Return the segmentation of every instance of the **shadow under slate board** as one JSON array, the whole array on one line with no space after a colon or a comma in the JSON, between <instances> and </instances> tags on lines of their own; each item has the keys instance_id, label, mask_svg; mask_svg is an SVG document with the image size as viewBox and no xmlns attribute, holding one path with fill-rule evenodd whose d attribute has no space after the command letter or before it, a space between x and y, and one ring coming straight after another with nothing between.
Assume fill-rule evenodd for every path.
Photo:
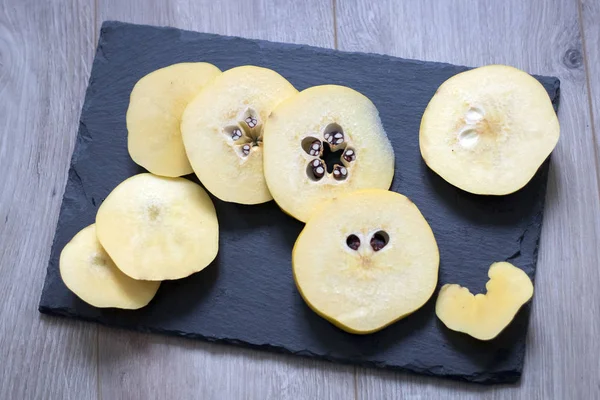
<instances>
[{"instance_id":1,"label":"shadow under slate board","mask_svg":"<svg viewBox=\"0 0 600 400\"><path fill-rule=\"evenodd\" d=\"M420 119L428 102L442 81L469 68L447 64L409 60L379 55L341 52L325 49L115 22L103 23L84 105L39 309L43 313L83 319L117 327L222 342L352 364L404 370L483 383L514 382L521 376L530 306L524 306L510 326L496 339L485 343L446 329L434 314L437 291L422 309L376 334L361 336L345 333L310 311L295 288L291 267L291 249L303 225L280 211L274 202L256 206L243 206L214 200L220 224L220 248L218 257L206 270L181 280L164 282L152 303L140 310L97 309L82 302L64 286L59 274L58 258L65 244L82 228L94 222L96 211L109 192L126 178L144 171L128 157L125 116L132 87L141 77L161 67L180 62L207 61L224 70L247 64L275 69L300 90L316 85L335 84L352 87L369 97L377 107L396 154L396 170L392 189L412 198L430 224L439 245L441 258L438 288L445 283L459 283L476 292L484 291L490 263L508 259L534 278L548 172L548 161L523 190L505 197L474 196L453 187L427 168L420 156L418 138ZM538 77L557 108L560 81L551 77Z\"/></svg>"}]
</instances>

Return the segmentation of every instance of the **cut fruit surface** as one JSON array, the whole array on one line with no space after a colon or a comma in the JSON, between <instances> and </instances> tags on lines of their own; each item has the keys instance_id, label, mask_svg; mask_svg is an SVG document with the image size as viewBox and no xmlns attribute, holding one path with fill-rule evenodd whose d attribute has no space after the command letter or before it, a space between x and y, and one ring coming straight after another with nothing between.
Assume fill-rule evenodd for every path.
<instances>
[{"instance_id":1,"label":"cut fruit surface","mask_svg":"<svg viewBox=\"0 0 600 400\"><path fill-rule=\"evenodd\" d=\"M135 280L120 271L97 240L96 228L93 224L79 231L65 247L60 254L59 268L62 279L66 286L81 299L92 306L100 308L106 308L110 307L126 309L138 309L148 304L157 292L161 282Z\"/></svg>"},{"instance_id":2,"label":"cut fruit surface","mask_svg":"<svg viewBox=\"0 0 600 400\"><path fill-rule=\"evenodd\" d=\"M494 338L511 322L522 305L531 299L533 292L533 285L527 274L520 269L507 262L496 262L490 268L488 274L490 279L486 285L487 293L472 295L468 289L456 284L447 284L443 286L439 293L436 305L436 313L439 319L450 329L465 333L480 340L490 340Z\"/></svg>"},{"instance_id":3,"label":"cut fruit surface","mask_svg":"<svg viewBox=\"0 0 600 400\"><path fill-rule=\"evenodd\" d=\"M194 171L207 190L220 199L225 201L246 204L254 204L263 203L272 199L264 179L263 168L263 125L271 111L282 101L298 92L285 78L274 71L264 68L249 66L242 66L226 71L211 82L189 105L185 110L181 126L186 151Z\"/></svg>"},{"instance_id":4,"label":"cut fruit surface","mask_svg":"<svg viewBox=\"0 0 600 400\"><path fill-rule=\"evenodd\" d=\"M368 98L356 91L347 87L332 85L323 85L309 88L281 103L273 112L266 123L264 147L264 172L268 187L275 200L284 211L305 223L318 205L342 194L368 188L389 189L394 173L394 153L383 127L376 107Z\"/></svg>"},{"instance_id":5,"label":"cut fruit surface","mask_svg":"<svg viewBox=\"0 0 600 400\"><path fill-rule=\"evenodd\" d=\"M537 80L525 72L512 67L500 65L490 65L458 74L444 82L438 89L423 114L420 130L420 151L427 165L449 183L471 193L489 195L503 195L513 193L527 184L555 147L559 138L559 122L547 92Z\"/></svg>"},{"instance_id":6,"label":"cut fruit surface","mask_svg":"<svg viewBox=\"0 0 600 400\"><path fill-rule=\"evenodd\" d=\"M118 267L126 274L135 279L154 280L180 279L203 269L213 261L218 251L218 221L212 200L200 186L186 179L161 177L145 173L132 177L122 182L112 191L99 208L96 219L98 239Z\"/></svg>"},{"instance_id":7,"label":"cut fruit surface","mask_svg":"<svg viewBox=\"0 0 600 400\"><path fill-rule=\"evenodd\" d=\"M128 133L128 148L130 156L135 162L154 174L172 177L177 177L193 172L185 151L180 130L181 117L187 104L197 95L208 82L221 73L219 69L210 63L197 62L199 63L179 63L154 71L140 79L133 88L126 117Z\"/></svg>"},{"instance_id":8,"label":"cut fruit surface","mask_svg":"<svg viewBox=\"0 0 600 400\"><path fill-rule=\"evenodd\" d=\"M304 300L318 314L342 329L352 333L363 334L375 332L408 315L423 306L431 296L437 283L439 260L437 243L428 224L414 203L401 194L378 189L370 189L343 195L321 207L312 215L297 240L292 255L294 279Z\"/></svg>"}]
</instances>

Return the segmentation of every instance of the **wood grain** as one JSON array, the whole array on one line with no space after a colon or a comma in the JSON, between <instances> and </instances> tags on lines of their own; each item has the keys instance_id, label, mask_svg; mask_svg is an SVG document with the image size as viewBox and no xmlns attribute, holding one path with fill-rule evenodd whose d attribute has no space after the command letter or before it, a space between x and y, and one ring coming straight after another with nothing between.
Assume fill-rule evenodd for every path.
<instances>
[{"instance_id":1,"label":"wood grain","mask_svg":"<svg viewBox=\"0 0 600 400\"><path fill-rule=\"evenodd\" d=\"M294 357L278 355L220 345L101 328L99 347L99 375L102 399L126 399L170 398L175 393L177 398L228 399L349 399L354 397L354 368ZM114 19L130 22L172 26L199 31L329 47L333 45L332 9L329 3L314 1L299 2L245 1L216 2L212 1L114 1L98 0L97 27L103 20Z\"/></svg>"},{"instance_id":2,"label":"wood grain","mask_svg":"<svg viewBox=\"0 0 600 400\"><path fill-rule=\"evenodd\" d=\"M600 173L600 0L580 0L579 8L581 21L581 25L584 53L571 55L572 62L577 63L583 63L587 73L592 119L592 123L591 128L596 140L596 163L597 169Z\"/></svg>"},{"instance_id":3,"label":"wood grain","mask_svg":"<svg viewBox=\"0 0 600 400\"><path fill-rule=\"evenodd\" d=\"M398 398L409 399L442 398L446 399L489 398L564 399L591 399L600 397L599 370L600 301L596 288L600 282L599 268L600 216L597 173L586 78L582 63L572 61L572 54L583 53L577 2L572 0L537 1L525 2L520 0L498 1L379 1L376 8L369 0L336 0L339 49L376 52L427 60L442 61L475 66L493 63L505 63L536 73L558 76L561 80L561 102L559 115L562 131L561 141L553 154L544 225L540 246L540 253L524 374L521 385L486 388L428 378L366 370L358 371L358 399Z\"/></svg>"},{"instance_id":4,"label":"wood grain","mask_svg":"<svg viewBox=\"0 0 600 400\"><path fill-rule=\"evenodd\" d=\"M0 399L97 399L96 362L96 344L97 330L95 326L71 321L42 318L37 309L62 196L93 52L93 8L82 2L0 1L0 172L0 352Z\"/></svg>"}]
</instances>

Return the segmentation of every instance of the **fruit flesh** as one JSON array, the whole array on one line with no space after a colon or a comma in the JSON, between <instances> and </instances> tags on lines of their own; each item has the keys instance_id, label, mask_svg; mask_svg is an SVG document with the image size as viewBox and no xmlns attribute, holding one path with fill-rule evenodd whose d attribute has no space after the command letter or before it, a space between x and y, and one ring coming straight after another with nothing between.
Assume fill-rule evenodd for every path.
<instances>
[{"instance_id":1,"label":"fruit flesh","mask_svg":"<svg viewBox=\"0 0 600 400\"><path fill-rule=\"evenodd\" d=\"M456 284L446 284L441 288L436 305L436 314L449 329L465 333L480 340L490 340L496 337L513 319L518 311L533 295L533 285L527 274L520 269L507 262L496 262L490 268L488 274L490 279L486 285L487 293L472 295L468 289Z\"/></svg>"},{"instance_id":2,"label":"fruit flesh","mask_svg":"<svg viewBox=\"0 0 600 400\"><path fill-rule=\"evenodd\" d=\"M226 71L205 88L186 108L181 125L185 148L194 171L205 187L214 195L224 201L246 204L258 204L273 199L265 183L263 171L263 125L271 111L282 101L297 93L296 89L278 73L269 69L251 66L243 66ZM239 136L232 131L239 130Z\"/></svg>"},{"instance_id":3,"label":"fruit flesh","mask_svg":"<svg viewBox=\"0 0 600 400\"><path fill-rule=\"evenodd\" d=\"M430 101L422 118L420 130L420 148L423 158L429 167L451 184L474 194L501 195L513 193L527 184L557 144L560 130L558 120L547 92L537 80L525 72L509 66L490 65L458 74L444 82Z\"/></svg>"},{"instance_id":4,"label":"fruit flesh","mask_svg":"<svg viewBox=\"0 0 600 400\"><path fill-rule=\"evenodd\" d=\"M219 69L212 64L199 62L197 63L179 63L154 71L140 79L133 88L126 117L128 133L128 148L130 155L135 162L154 174L172 177L182 176L193 172L185 151L180 130L181 117L187 104L197 95L208 82L221 73Z\"/></svg>"},{"instance_id":5,"label":"fruit flesh","mask_svg":"<svg viewBox=\"0 0 600 400\"><path fill-rule=\"evenodd\" d=\"M186 179L161 177L146 173L131 177L120 184L112 191L99 208L96 219L98 239L119 268L126 274L135 279L156 280L180 279L203 269L213 261L218 251L218 221L212 201L205 191L198 185Z\"/></svg>"},{"instance_id":6,"label":"fruit flesh","mask_svg":"<svg viewBox=\"0 0 600 400\"><path fill-rule=\"evenodd\" d=\"M397 193L376 189L369 189L341 196L318 209L309 220L297 240L293 252L293 271L296 284L304 300L318 314L349 333L365 334L377 331L419 309L431 297L437 282L439 262L438 247L431 229L416 206L406 197ZM384 247L377 251L373 248L375 232L386 232L387 242Z\"/></svg>"},{"instance_id":7,"label":"fruit flesh","mask_svg":"<svg viewBox=\"0 0 600 400\"><path fill-rule=\"evenodd\" d=\"M93 224L79 231L65 247L60 254L59 268L62 279L66 286L81 299L92 306L100 308L106 308L110 307L126 309L138 309L148 304L157 292L160 282L134 280L120 271L99 243L96 236L96 228Z\"/></svg>"},{"instance_id":8,"label":"fruit flesh","mask_svg":"<svg viewBox=\"0 0 600 400\"><path fill-rule=\"evenodd\" d=\"M373 188L386 189L390 187L394 172L394 152L385 132L375 105L365 96L350 88L334 85L326 85L309 88L281 103L273 112L266 123L264 149L265 179L275 200L284 211L301 221L306 222L315 209L321 204L340 195L361 189ZM321 149L343 150L343 154L334 161L340 168L337 177L336 170L330 171L318 170L317 180L311 176L307 166L316 160L330 161L319 155L311 147L313 139L319 140ZM327 134L331 131L341 134L339 140ZM333 165L326 165L330 170Z\"/></svg>"}]
</instances>

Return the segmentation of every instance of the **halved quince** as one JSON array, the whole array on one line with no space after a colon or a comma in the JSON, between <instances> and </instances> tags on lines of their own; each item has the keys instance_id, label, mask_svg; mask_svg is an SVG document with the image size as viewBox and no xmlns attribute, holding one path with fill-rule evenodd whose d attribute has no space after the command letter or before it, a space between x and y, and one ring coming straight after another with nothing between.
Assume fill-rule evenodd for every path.
<instances>
[{"instance_id":1,"label":"halved quince","mask_svg":"<svg viewBox=\"0 0 600 400\"><path fill-rule=\"evenodd\" d=\"M439 258L438 246L430 227L414 203L401 194L379 189L368 189L340 196L315 211L298 238L294 247L292 257L295 282L304 300L318 314L349 333L365 334L377 331L410 314L424 305L431 296L436 286L438 276Z\"/></svg>"},{"instance_id":2,"label":"halved quince","mask_svg":"<svg viewBox=\"0 0 600 400\"><path fill-rule=\"evenodd\" d=\"M271 112L280 102L298 92L284 77L269 69L251 66L243 66L228 70L213 80L189 105L185 110L181 126L186 151L194 171L207 190L223 201L246 204L257 204L272 200L263 175L263 131L264 123Z\"/></svg>"},{"instance_id":3,"label":"halved quince","mask_svg":"<svg viewBox=\"0 0 600 400\"><path fill-rule=\"evenodd\" d=\"M557 117L547 92L537 80L525 72L512 67L500 65L491 65L460 73L447 80L440 86L428 105L423 115L420 130L420 146L422 157L430 168L451 184L470 193L488 195L505 195L517 191L529 182L557 144L560 129Z\"/></svg>"},{"instance_id":4,"label":"halved quince","mask_svg":"<svg viewBox=\"0 0 600 400\"><path fill-rule=\"evenodd\" d=\"M511 322L522 305L531 299L533 292L533 285L526 273L508 262L498 262L491 265L488 274L490 279L486 285L487 293L472 295L468 289L456 284L447 284L443 286L439 293L436 305L436 313L438 317L449 329L465 333L480 340L490 340L494 338Z\"/></svg>"},{"instance_id":5,"label":"halved quince","mask_svg":"<svg viewBox=\"0 0 600 400\"><path fill-rule=\"evenodd\" d=\"M389 189L394 173L394 153L383 127L376 107L368 98L351 88L334 85L323 85L309 88L283 102L272 112L265 127L264 154L264 170L266 182L274 199L284 211L305 223L319 205L342 194L368 188Z\"/></svg>"},{"instance_id":6,"label":"halved quince","mask_svg":"<svg viewBox=\"0 0 600 400\"><path fill-rule=\"evenodd\" d=\"M186 106L202 89L208 82L221 73L217 67L208 63L198 62L196 63L181 63L168 66L150 73L139 80L134 87L132 91L126 117L128 133L128 149L130 155L135 162L154 174L172 177L182 176L192 172L184 147L180 129L181 118Z\"/></svg>"},{"instance_id":7,"label":"halved quince","mask_svg":"<svg viewBox=\"0 0 600 400\"><path fill-rule=\"evenodd\" d=\"M161 282L135 280L120 271L97 240L96 233L96 228L93 224L79 231L63 249L60 256L59 268L62 279L66 286L81 299L94 307L103 308L111 307L126 309L138 309L148 304L157 292Z\"/></svg>"},{"instance_id":8,"label":"halved quince","mask_svg":"<svg viewBox=\"0 0 600 400\"><path fill-rule=\"evenodd\" d=\"M179 279L202 270L215 259L218 249L218 222L214 206L208 194L197 184L183 178L159 177L146 172L127 179L117 186L108 196L99 208L96 219L97 235L100 242L120 270L134 279L153 280Z\"/></svg>"}]
</instances>

